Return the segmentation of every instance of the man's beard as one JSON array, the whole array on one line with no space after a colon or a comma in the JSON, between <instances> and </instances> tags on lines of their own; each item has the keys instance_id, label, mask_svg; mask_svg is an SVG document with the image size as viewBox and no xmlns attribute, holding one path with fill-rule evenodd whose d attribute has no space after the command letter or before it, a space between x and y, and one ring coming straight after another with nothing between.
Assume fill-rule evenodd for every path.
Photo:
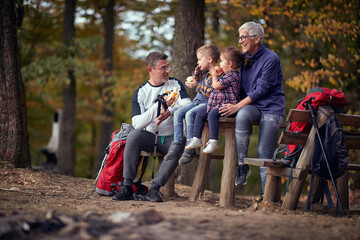
<instances>
[{"instance_id":1,"label":"man's beard","mask_svg":"<svg viewBox=\"0 0 360 240\"><path fill-rule=\"evenodd\" d=\"M168 76L163 76L161 77L161 81L164 83L168 81L169 80L169 76L167 75Z\"/></svg>"}]
</instances>

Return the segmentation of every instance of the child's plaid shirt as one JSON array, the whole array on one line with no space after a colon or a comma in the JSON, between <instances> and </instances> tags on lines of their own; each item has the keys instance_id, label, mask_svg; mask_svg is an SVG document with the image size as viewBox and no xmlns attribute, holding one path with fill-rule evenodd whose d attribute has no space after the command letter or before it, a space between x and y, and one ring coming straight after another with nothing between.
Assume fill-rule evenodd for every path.
<instances>
[{"instance_id":1,"label":"child's plaid shirt","mask_svg":"<svg viewBox=\"0 0 360 240\"><path fill-rule=\"evenodd\" d=\"M199 74L194 76L197 83L195 87L194 88L195 91L199 94L199 93L203 95L207 98L208 98L212 89L211 87L212 79L212 75L208 73L210 72L208 71L204 71Z\"/></svg>"},{"instance_id":2,"label":"child's plaid shirt","mask_svg":"<svg viewBox=\"0 0 360 240\"><path fill-rule=\"evenodd\" d=\"M223 104L229 103L231 104L235 104L239 101L240 97L240 79L239 72L237 71L231 71L218 78L218 80L223 88L221 90L217 90L213 89L212 90L209 97L207 107L207 111L208 113L212 110L216 108L220 108Z\"/></svg>"}]
</instances>

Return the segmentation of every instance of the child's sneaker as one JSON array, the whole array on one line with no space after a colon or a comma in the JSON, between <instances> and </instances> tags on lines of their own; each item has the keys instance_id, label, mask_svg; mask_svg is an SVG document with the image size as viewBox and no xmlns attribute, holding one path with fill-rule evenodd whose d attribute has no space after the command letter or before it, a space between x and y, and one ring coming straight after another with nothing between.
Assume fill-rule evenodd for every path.
<instances>
[{"instance_id":1,"label":"child's sneaker","mask_svg":"<svg viewBox=\"0 0 360 240\"><path fill-rule=\"evenodd\" d=\"M210 139L209 142L206 143L206 147L203 151L203 153L208 154L213 152L217 150L218 148L218 144L217 142L219 141L212 139Z\"/></svg>"},{"instance_id":2,"label":"child's sneaker","mask_svg":"<svg viewBox=\"0 0 360 240\"><path fill-rule=\"evenodd\" d=\"M184 148L187 150L198 148L202 146L202 144L201 139L197 138L198 137L193 137L190 141L188 145Z\"/></svg>"}]
</instances>

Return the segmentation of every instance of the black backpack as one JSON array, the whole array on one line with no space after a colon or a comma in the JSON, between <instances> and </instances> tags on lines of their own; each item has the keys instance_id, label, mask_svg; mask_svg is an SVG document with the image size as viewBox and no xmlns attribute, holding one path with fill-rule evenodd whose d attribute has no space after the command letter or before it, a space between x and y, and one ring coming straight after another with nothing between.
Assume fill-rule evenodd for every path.
<instances>
[{"instance_id":1,"label":"black backpack","mask_svg":"<svg viewBox=\"0 0 360 240\"><path fill-rule=\"evenodd\" d=\"M313 189L314 181L314 177L316 176L320 177L321 185L322 189L320 189L321 193L326 195L328 206L331 207L333 206L330 193L326 179L327 180L333 180L337 178L342 176L347 170L348 161L349 157L347 147L345 146L343 130L340 121L336 117L334 113L333 115L329 116L326 122L323 126L318 129L324 150L322 151L319 139L315 137L313 158L312 159L310 168L312 176L311 175L310 189L308 195L307 210L310 210L310 206ZM330 169L331 175L330 177L329 169ZM325 152L326 158L324 155Z\"/></svg>"},{"instance_id":2,"label":"black backpack","mask_svg":"<svg viewBox=\"0 0 360 240\"><path fill-rule=\"evenodd\" d=\"M344 136L342 126L340 122L334 114L327 119L327 121L319 130L320 135L328 161L330 170L334 178L341 177L347 171L348 159L349 159L348 150L344 142ZM330 176L323 152L322 152L318 138L315 138L315 144L313 156L311 164L311 173L324 179L331 180Z\"/></svg>"}]
</instances>

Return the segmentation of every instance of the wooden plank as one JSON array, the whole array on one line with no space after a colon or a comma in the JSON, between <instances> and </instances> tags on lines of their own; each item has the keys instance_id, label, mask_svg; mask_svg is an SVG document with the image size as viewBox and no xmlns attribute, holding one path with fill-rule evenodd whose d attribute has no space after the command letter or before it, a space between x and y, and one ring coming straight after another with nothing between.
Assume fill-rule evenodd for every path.
<instances>
[{"instance_id":1,"label":"wooden plank","mask_svg":"<svg viewBox=\"0 0 360 240\"><path fill-rule=\"evenodd\" d=\"M236 119L234 118L224 117L220 117L219 120L219 130L220 132L224 132L226 128L235 129L235 123ZM250 132L250 136L252 133L252 126L255 125L259 125L259 122L257 121L253 122L251 122ZM205 128L206 127L208 127L207 122L206 120Z\"/></svg>"},{"instance_id":2,"label":"wooden plank","mask_svg":"<svg viewBox=\"0 0 360 240\"><path fill-rule=\"evenodd\" d=\"M288 177L290 168L286 167L286 166L282 161L278 159L275 163L272 159L266 159L248 158L244 158L244 162L251 165L255 166L264 167L262 166L268 167L268 173L275 176ZM360 164L348 164L348 170L360 171ZM294 168L293 171L294 178L298 178L302 176L302 174L301 169ZM279 171L278 168L283 168Z\"/></svg>"},{"instance_id":3,"label":"wooden plank","mask_svg":"<svg viewBox=\"0 0 360 240\"><path fill-rule=\"evenodd\" d=\"M312 123L311 114L310 116L310 111L306 110L290 109L290 110L287 116L286 121L289 122L305 122Z\"/></svg>"},{"instance_id":4,"label":"wooden plank","mask_svg":"<svg viewBox=\"0 0 360 240\"><path fill-rule=\"evenodd\" d=\"M348 136L355 135L355 136L358 135L360 136L360 131L358 130L343 128L343 131L345 135L350 135Z\"/></svg>"},{"instance_id":5,"label":"wooden plank","mask_svg":"<svg viewBox=\"0 0 360 240\"><path fill-rule=\"evenodd\" d=\"M266 167L278 167L278 168L282 167L286 167L285 163L284 163L279 159L278 159L275 161L271 160L273 159L268 159L250 158L244 158L244 163L252 165L261 167L265 166Z\"/></svg>"},{"instance_id":6,"label":"wooden plank","mask_svg":"<svg viewBox=\"0 0 360 240\"><path fill-rule=\"evenodd\" d=\"M154 152L150 152L142 151L140 152L140 156L154 156ZM159 152L157 152L156 155L158 157L162 157L165 155Z\"/></svg>"},{"instance_id":7,"label":"wooden plank","mask_svg":"<svg viewBox=\"0 0 360 240\"><path fill-rule=\"evenodd\" d=\"M307 135L306 134L298 133L287 131L283 131L280 136L279 139L278 143L281 144L286 144L303 145L305 144L307 139ZM345 145L346 145L348 149L360 149L360 135L358 135L358 132L352 131L345 131L344 134Z\"/></svg>"},{"instance_id":8,"label":"wooden plank","mask_svg":"<svg viewBox=\"0 0 360 240\"><path fill-rule=\"evenodd\" d=\"M225 117L220 117L219 119L219 123L235 123L236 118L235 120L235 118Z\"/></svg>"},{"instance_id":9,"label":"wooden plank","mask_svg":"<svg viewBox=\"0 0 360 240\"><path fill-rule=\"evenodd\" d=\"M350 164L352 163L348 164L348 172L349 170L360 171L360 164Z\"/></svg>"},{"instance_id":10,"label":"wooden plank","mask_svg":"<svg viewBox=\"0 0 360 240\"><path fill-rule=\"evenodd\" d=\"M281 144L286 144L301 145L305 145L305 143L307 139L307 134L298 133L287 131L282 131L280 136L279 139L278 143Z\"/></svg>"},{"instance_id":11,"label":"wooden plank","mask_svg":"<svg viewBox=\"0 0 360 240\"><path fill-rule=\"evenodd\" d=\"M273 168L269 167L268 169L267 167L267 174L269 175L281 177L288 178L289 176L290 170L291 169L287 167L283 168ZM297 168L293 168L292 177L294 179L305 179L305 171L301 169Z\"/></svg>"},{"instance_id":12,"label":"wooden plank","mask_svg":"<svg viewBox=\"0 0 360 240\"><path fill-rule=\"evenodd\" d=\"M360 134L359 136L355 135L344 135L345 144L348 149L358 149L359 151L360 147Z\"/></svg>"},{"instance_id":13,"label":"wooden plank","mask_svg":"<svg viewBox=\"0 0 360 240\"><path fill-rule=\"evenodd\" d=\"M290 109L286 119L287 122L305 122L312 123L311 114L310 116L310 111L306 110L292 109ZM341 114L336 114L336 116L342 124L344 126L352 126L358 128L360 128L360 115L343 114L339 113Z\"/></svg>"},{"instance_id":14,"label":"wooden plank","mask_svg":"<svg viewBox=\"0 0 360 240\"><path fill-rule=\"evenodd\" d=\"M235 124L236 120L236 118L226 117L220 117L219 119L219 123L230 123ZM259 122L257 121L253 122L251 122L251 125L259 125Z\"/></svg>"},{"instance_id":15,"label":"wooden plank","mask_svg":"<svg viewBox=\"0 0 360 240\"><path fill-rule=\"evenodd\" d=\"M360 115L341 114L340 114L336 114L336 116L342 124L344 126L351 126L355 127L360 128Z\"/></svg>"}]
</instances>

